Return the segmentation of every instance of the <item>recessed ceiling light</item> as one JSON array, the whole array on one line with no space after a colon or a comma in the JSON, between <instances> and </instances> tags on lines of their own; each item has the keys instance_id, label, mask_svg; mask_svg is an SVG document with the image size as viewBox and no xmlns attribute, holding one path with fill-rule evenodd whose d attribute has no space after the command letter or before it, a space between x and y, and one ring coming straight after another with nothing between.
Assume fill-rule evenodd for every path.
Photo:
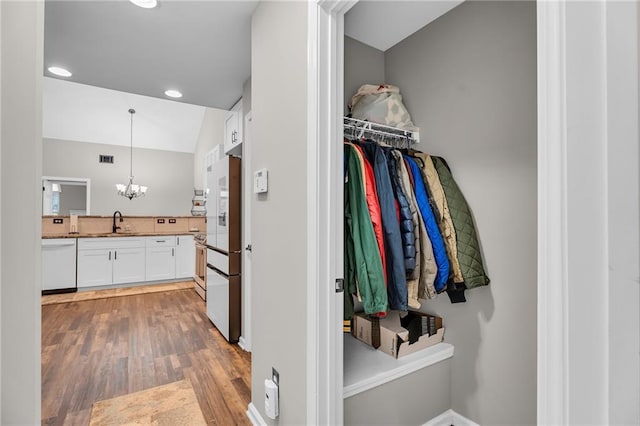
<instances>
[{"instance_id":1,"label":"recessed ceiling light","mask_svg":"<svg viewBox=\"0 0 640 426\"><path fill-rule=\"evenodd\" d=\"M174 98L180 98L183 96L182 93L177 90L170 89L165 91L165 95Z\"/></svg>"},{"instance_id":2,"label":"recessed ceiling light","mask_svg":"<svg viewBox=\"0 0 640 426\"><path fill-rule=\"evenodd\" d=\"M137 6L144 8L149 8L147 9L153 8L157 6L157 0L128 0L132 3Z\"/></svg>"},{"instance_id":3,"label":"recessed ceiling light","mask_svg":"<svg viewBox=\"0 0 640 426\"><path fill-rule=\"evenodd\" d=\"M64 77L68 77L72 76L72 73L66 69L59 67L53 66L48 68L48 71L53 74L59 76Z\"/></svg>"}]
</instances>

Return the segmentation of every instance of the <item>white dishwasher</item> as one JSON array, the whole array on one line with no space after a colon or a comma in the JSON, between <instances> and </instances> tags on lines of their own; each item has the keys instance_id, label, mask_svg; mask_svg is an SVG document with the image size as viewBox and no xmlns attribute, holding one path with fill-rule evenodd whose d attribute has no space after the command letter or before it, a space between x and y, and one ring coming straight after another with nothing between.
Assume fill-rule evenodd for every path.
<instances>
[{"instance_id":1,"label":"white dishwasher","mask_svg":"<svg viewBox=\"0 0 640 426\"><path fill-rule=\"evenodd\" d=\"M63 290L72 291L76 291L76 238L59 238L55 239L42 239L41 254L42 252L42 291L48 291Z\"/></svg>"}]
</instances>

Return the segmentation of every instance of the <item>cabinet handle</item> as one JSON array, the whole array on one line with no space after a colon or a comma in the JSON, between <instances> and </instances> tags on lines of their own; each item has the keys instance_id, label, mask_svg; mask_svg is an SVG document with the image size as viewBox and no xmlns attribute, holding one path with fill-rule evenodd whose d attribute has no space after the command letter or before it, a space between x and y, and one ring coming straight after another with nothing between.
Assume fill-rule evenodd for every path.
<instances>
[{"instance_id":1,"label":"cabinet handle","mask_svg":"<svg viewBox=\"0 0 640 426\"><path fill-rule=\"evenodd\" d=\"M177 241L177 245L181 244L180 243L180 239L178 236Z\"/></svg>"},{"instance_id":2,"label":"cabinet handle","mask_svg":"<svg viewBox=\"0 0 640 426\"><path fill-rule=\"evenodd\" d=\"M114 260L117 260L117 251L114 251Z\"/></svg>"},{"instance_id":3,"label":"cabinet handle","mask_svg":"<svg viewBox=\"0 0 640 426\"><path fill-rule=\"evenodd\" d=\"M111 251L109 251L109 255L108 260L111 260Z\"/></svg>"},{"instance_id":4,"label":"cabinet handle","mask_svg":"<svg viewBox=\"0 0 640 426\"><path fill-rule=\"evenodd\" d=\"M166 240L156 240L157 243L162 243L166 242Z\"/></svg>"},{"instance_id":5,"label":"cabinet handle","mask_svg":"<svg viewBox=\"0 0 640 426\"><path fill-rule=\"evenodd\" d=\"M174 250L176 249L172 248L172 256L174 256Z\"/></svg>"}]
</instances>

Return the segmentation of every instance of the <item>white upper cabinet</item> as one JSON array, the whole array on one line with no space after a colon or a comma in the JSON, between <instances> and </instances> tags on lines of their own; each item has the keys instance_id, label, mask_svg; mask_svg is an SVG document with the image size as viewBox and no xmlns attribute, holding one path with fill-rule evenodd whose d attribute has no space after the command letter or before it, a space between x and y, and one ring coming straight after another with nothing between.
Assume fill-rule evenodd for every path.
<instances>
[{"instance_id":1,"label":"white upper cabinet","mask_svg":"<svg viewBox=\"0 0 640 426\"><path fill-rule=\"evenodd\" d=\"M243 123L242 100L241 98L227 114L225 120L224 150L226 154L232 154L239 155L240 153L241 145L243 141Z\"/></svg>"}]
</instances>

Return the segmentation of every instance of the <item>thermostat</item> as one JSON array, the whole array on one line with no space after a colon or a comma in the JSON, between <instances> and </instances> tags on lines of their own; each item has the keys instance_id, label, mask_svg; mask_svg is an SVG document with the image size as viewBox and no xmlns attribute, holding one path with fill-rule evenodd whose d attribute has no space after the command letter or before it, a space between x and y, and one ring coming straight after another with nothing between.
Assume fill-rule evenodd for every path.
<instances>
[{"instance_id":1,"label":"thermostat","mask_svg":"<svg viewBox=\"0 0 640 426\"><path fill-rule=\"evenodd\" d=\"M258 194L261 193L266 193L268 190L268 173L267 169L261 169L254 172L254 193Z\"/></svg>"}]
</instances>

